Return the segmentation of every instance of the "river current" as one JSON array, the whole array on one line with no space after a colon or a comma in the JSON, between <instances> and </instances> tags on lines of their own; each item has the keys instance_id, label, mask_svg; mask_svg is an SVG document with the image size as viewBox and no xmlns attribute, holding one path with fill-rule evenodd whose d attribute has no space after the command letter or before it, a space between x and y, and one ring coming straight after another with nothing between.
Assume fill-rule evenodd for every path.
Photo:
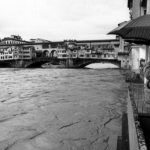
<instances>
[{"instance_id":1,"label":"river current","mask_svg":"<svg viewBox=\"0 0 150 150\"><path fill-rule=\"evenodd\" d=\"M121 74L119 69L43 69L20 69L4 68L0 70L0 137L0 150L116 150L117 142L117 137L121 135L122 112L126 110L127 86L122 75Z\"/></svg>"}]
</instances>

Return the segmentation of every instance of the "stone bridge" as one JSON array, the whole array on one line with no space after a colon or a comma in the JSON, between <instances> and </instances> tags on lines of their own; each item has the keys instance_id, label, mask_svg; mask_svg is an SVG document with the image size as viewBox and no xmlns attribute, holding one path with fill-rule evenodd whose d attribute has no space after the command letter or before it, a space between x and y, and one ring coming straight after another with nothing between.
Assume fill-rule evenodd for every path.
<instances>
[{"instance_id":1,"label":"stone bridge","mask_svg":"<svg viewBox=\"0 0 150 150\"><path fill-rule=\"evenodd\" d=\"M119 67L120 69L121 65L121 62L116 59L86 59L82 58L72 59L58 59L55 57L43 57L39 58L35 58L31 60L24 60L20 59L14 60L8 60L0 61L0 69L1 67L16 68L38 68L42 66L40 65L42 65L49 62L49 63L54 64L65 64L63 65L67 68L83 68L88 65L94 63L110 63L115 65Z\"/></svg>"},{"instance_id":2,"label":"stone bridge","mask_svg":"<svg viewBox=\"0 0 150 150\"><path fill-rule=\"evenodd\" d=\"M31 60L32 59L28 60L30 59L26 60L18 59L0 61L0 68L6 67L7 68L38 68L42 66L40 65L42 65L49 62L52 63L56 61L58 59L54 57L42 57L40 58L35 58Z\"/></svg>"}]
</instances>

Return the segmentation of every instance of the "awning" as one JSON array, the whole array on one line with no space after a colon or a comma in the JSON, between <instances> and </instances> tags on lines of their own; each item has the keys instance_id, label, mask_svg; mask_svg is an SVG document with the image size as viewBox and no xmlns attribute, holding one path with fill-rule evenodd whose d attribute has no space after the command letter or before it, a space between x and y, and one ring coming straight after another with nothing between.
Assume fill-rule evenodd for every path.
<instances>
[{"instance_id":1,"label":"awning","mask_svg":"<svg viewBox=\"0 0 150 150\"><path fill-rule=\"evenodd\" d=\"M107 34L115 34L120 36L125 39L138 39L148 41L150 41L150 14L146 15L145 15L141 17L139 17L126 23L125 25L120 27L120 28L118 27Z\"/></svg>"}]
</instances>

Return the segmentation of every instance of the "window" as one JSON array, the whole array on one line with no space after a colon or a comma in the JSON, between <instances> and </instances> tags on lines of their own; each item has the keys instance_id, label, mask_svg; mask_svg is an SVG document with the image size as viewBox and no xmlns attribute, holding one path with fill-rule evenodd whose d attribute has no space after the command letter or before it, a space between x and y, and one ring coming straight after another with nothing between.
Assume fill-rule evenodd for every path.
<instances>
[{"instance_id":1,"label":"window","mask_svg":"<svg viewBox=\"0 0 150 150\"><path fill-rule=\"evenodd\" d=\"M49 44L44 44L43 43L42 48L45 49L49 48Z\"/></svg>"},{"instance_id":2,"label":"window","mask_svg":"<svg viewBox=\"0 0 150 150\"><path fill-rule=\"evenodd\" d=\"M84 57L84 55L80 55L80 57Z\"/></svg>"},{"instance_id":3,"label":"window","mask_svg":"<svg viewBox=\"0 0 150 150\"><path fill-rule=\"evenodd\" d=\"M62 53L66 53L66 51L64 50L62 50Z\"/></svg>"},{"instance_id":4,"label":"window","mask_svg":"<svg viewBox=\"0 0 150 150\"><path fill-rule=\"evenodd\" d=\"M90 52L90 50L85 50L88 52Z\"/></svg>"},{"instance_id":5,"label":"window","mask_svg":"<svg viewBox=\"0 0 150 150\"><path fill-rule=\"evenodd\" d=\"M31 48L27 47L22 48L25 50L29 50Z\"/></svg>"},{"instance_id":6,"label":"window","mask_svg":"<svg viewBox=\"0 0 150 150\"><path fill-rule=\"evenodd\" d=\"M53 43L52 45L51 43L51 48L57 48L57 44Z\"/></svg>"},{"instance_id":7,"label":"window","mask_svg":"<svg viewBox=\"0 0 150 150\"><path fill-rule=\"evenodd\" d=\"M115 47L119 47L119 44L114 44Z\"/></svg>"},{"instance_id":8,"label":"window","mask_svg":"<svg viewBox=\"0 0 150 150\"><path fill-rule=\"evenodd\" d=\"M24 56L24 58L31 58L28 56Z\"/></svg>"},{"instance_id":9,"label":"window","mask_svg":"<svg viewBox=\"0 0 150 150\"><path fill-rule=\"evenodd\" d=\"M63 54L62 57L67 57L67 55L65 54Z\"/></svg>"}]
</instances>

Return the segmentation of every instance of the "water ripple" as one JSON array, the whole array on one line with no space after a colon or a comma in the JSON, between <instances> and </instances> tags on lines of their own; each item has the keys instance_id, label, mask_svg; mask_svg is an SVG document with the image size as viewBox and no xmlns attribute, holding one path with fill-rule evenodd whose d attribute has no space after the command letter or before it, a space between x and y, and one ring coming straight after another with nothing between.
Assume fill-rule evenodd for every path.
<instances>
[{"instance_id":1,"label":"water ripple","mask_svg":"<svg viewBox=\"0 0 150 150\"><path fill-rule=\"evenodd\" d=\"M106 69L100 70L84 69L75 70L77 69L0 69L1 73L0 83L1 81L0 102L0 149L5 150L15 150L19 149L28 150L39 149L46 150L48 149L53 150L68 150L72 149L77 150L104 150L108 149L115 150L116 148L117 137L121 135L121 117L122 113L125 109L125 104L127 95L126 86L122 76L118 70L114 69Z\"/></svg>"}]
</instances>

